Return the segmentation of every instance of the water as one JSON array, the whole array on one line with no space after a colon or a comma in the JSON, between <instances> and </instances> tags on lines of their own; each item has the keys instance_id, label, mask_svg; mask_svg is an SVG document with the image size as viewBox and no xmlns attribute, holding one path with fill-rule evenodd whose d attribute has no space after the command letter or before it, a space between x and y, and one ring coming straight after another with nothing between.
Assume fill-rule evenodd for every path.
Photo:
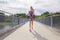
<instances>
[{"instance_id":1,"label":"water","mask_svg":"<svg viewBox=\"0 0 60 40\"><path fill-rule=\"evenodd\" d=\"M0 25L0 36L2 33L6 32L6 31L11 30L15 26L18 25L18 19L15 19L14 22L13 22L14 24L3 24L3 25ZM25 18L19 18L19 24L23 24L29 20ZM12 25L14 26L12 27ZM15 24L15 23L17 23Z\"/></svg>"}]
</instances>

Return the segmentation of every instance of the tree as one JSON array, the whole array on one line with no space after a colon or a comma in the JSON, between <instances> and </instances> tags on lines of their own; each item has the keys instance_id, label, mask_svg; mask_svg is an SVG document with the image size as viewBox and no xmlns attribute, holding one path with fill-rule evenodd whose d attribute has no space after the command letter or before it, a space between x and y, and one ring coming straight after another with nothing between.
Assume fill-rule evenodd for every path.
<instances>
[{"instance_id":1,"label":"tree","mask_svg":"<svg viewBox=\"0 0 60 40\"><path fill-rule=\"evenodd\" d=\"M42 17L46 17L49 16L49 12L47 11L42 14L41 15Z\"/></svg>"},{"instance_id":2,"label":"tree","mask_svg":"<svg viewBox=\"0 0 60 40\"><path fill-rule=\"evenodd\" d=\"M24 13L19 13L21 14L16 14L14 15L18 17L18 25L19 23L19 17L26 18L26 14Z\"/></svg>"},{"instance_id":3,"label":"tree","mask_svg":"<svg viewBox=\"0 0 60 40\"><path fill-rule=\"evenodd\" d=\"M21 13L19 14L15 14L15 16L20 17L26 18L27 15L25 13Z\"/></svg>"},{"instance_id":4,"label":"tree","mask_svg":"<svg viewBox=\"0 0 60 40\"><path fill-rule=\"evenodd\" d=\"M54 13L49 14L52 16L60 15L60 12L56 12Z\"/></svg>"}]
</instances>

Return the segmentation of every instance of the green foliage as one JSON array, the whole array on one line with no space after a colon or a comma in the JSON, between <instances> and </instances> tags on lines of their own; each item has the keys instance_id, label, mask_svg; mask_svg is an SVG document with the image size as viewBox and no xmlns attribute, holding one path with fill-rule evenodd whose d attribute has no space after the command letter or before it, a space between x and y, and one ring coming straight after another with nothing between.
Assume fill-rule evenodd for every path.
<instances>
[{"instance_id":1,"label":"green foliage","mask_svg":"<svg viewBox=\"0 0 60 40\"><path fill-rule=\"evenodd\" d=\"M50 16L48 11L47 11L43 13L42 13L40 17L40 18Z\"/></svg>"},{"instance_id":2,"label":"green foliage","mask_svg":"<svg viewBox=\"0 0 60 40\"><path fill-rule=\"evenodd\" d=\"M27 15L25 13L21 13L19 14L15 14L15 16L20 17L24 17L25 19Z\"/></svg>"},{"instance_id":3,"label":"green foliage","mask_svg":"<svg viewBox=\"0 0 60 40\"><path fill-rule=\"evenodd\" d=\"M0 12L0 14L5 14L1 12Z\"/></svg>"},{"instance_id":4,"label":"green foliage","mask_svg":"<svg viewBox=\"0 0 60 40\"><path fill-rule=\"evenodd\" d=\"M1 12L0 11L0 15L5 16L5 14Z\"/></svg>"},{"instance_id":5,"label":"green foliage","mask_svg":"<svg viewBox=\"0 0 60 40\"><path fill-rule=\"evenodd\" d=\"M60 15L60 12L56 12L54 13L49 14L52 16Z\"/></svg>"},{"instance_id":6,"label":"green foliage","mask_svg":"<svg viewBox=\"0 0 60 40\"><path fill-rule=\"evenodd\" d=\"M35 18L40 18L40 15L35 15Z\"/></svg>"},{"instance_id":7,"label":"green foliage","mask_svg":"<svg viewBox=\"0 0 60 40\"><path fill-rule=\"evenodd\" d=\"M39 16L36 16L35 14L35 18L42 18L50 16L55 16L60 15L60 12L50 13L47 11L43 13Z\"/></svg>"},{"instance_id":8,"label":"green foliage","mask_svg":"<svg viewBox=\"0 0 60 40\"><path fill-rule=\"evenodd\" d=\"M47 11L45 12L40 15L35 15L35 18L41 18L51 16L59 15L60 13L60 12L50 13ZM28 14L27 16L26 13L21 13L19 14L15 14L14 16L26 18L29 18Z\"/></svg>"},{"instance_id":9,"label":"green foliage","mask_svg":"<svg viewBox=\"0 0 60 40\"><path fill-rule=\"evenodd\" d=\"M47 11L42 14L40 15L43 16L48 16L49 14L49 12Z\"/></svg>"}]
</instances>

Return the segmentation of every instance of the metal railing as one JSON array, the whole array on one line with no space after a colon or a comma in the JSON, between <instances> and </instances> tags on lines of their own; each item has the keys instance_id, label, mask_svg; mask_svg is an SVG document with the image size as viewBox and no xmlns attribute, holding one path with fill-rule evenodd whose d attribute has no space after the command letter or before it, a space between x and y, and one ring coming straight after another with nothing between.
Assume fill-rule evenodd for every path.
<instances>
[{"instance_id":1,"label":"metal railing","mask_svg":"<svg viewBox=\"0 0 60 40\"><path fill-rule=\"evenodd\" d=\"M5 12L5 11L1 11L2 13L0 13L0 35L5 32L13 29L13 28L17 27L17 25L20 25L20 24L22 25L23 24L28 21L26 18L17 17L17 16L15 16L14 14L8 12ZM6 14L9 14L8 16ZM7 13L5 14L5 13ZM10 15L10 16L9 15Z\"/></svg>"},{"instance_id":2,"label":"metal railing","mask_svg":"<svg viewBox=\"0 0 60 40\"><path fill-rule=\"evenodd\" d=\"M42 18L34 19L37 21L44 24L48 25L53 28L55 28L59 30L60 30L60 15L56 15L58 16L50 16Z\"/></svg>"}]
</instances>

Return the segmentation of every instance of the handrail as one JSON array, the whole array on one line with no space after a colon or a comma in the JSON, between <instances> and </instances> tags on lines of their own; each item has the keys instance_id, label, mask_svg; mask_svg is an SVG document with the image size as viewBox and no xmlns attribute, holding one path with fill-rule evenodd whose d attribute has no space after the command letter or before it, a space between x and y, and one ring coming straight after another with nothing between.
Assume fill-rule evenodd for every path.
<instances>
[{"instance_id":1,"label":"handrail","mask_svg":"<svg viewBox=\"0 0 60 40\"><path fill-rule=\"evenodd\" d=\"M5 11L4 11L0 10L0 12L4 13L13 14Z\"/></svg>"}]
</instances>

